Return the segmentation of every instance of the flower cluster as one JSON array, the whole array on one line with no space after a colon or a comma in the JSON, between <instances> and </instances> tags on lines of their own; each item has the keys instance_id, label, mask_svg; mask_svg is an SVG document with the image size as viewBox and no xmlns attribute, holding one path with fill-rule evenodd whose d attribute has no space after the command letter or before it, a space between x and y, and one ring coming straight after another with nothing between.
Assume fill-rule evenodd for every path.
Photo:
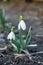
<instances>
[{"instance_id":1,"label":"flower cluster","mask_svg":"<svg viewBox=\"0 0 43 65\"><path fill-rule=\"evenodd\" d=\"M26 25L24 21L22 16L20 16L20 21L18 25L18 30L22 29L23 31L26 30ZM11 31L8 35L7 39L11 39L9 40L15 39L14 28L13 26L11 30Z\"/></svg>"}]
</instances>

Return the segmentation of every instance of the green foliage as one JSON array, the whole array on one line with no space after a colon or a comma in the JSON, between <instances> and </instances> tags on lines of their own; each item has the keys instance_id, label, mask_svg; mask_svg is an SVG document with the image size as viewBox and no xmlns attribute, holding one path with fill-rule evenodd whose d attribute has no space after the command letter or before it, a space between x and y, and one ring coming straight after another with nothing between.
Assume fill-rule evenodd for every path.
<instances>
[{"instance_id":1,"label":"green foliage","mask_svg":"<svg viewBox=\"0 0 43 65\"><path fill-rule=\"evenodd\" d=\"M13 37L12 42L13 44L11 45L14 45L15 50L17 53L21 53L22 50L25 50L30 43L31 37L31 25L28 31L28 33L26 37L26 42L24 42L24 39L22 37L23 30L21 29L17 32L19 32L19 39L15 37L15 40ZM0 18L2 25L2 26L5 32L5 27L6 29L5 24L5 17L3 16L3 12L1 10L0 14ZM13 27L12 26L11 22L10 24L9 22L9 28ZM14 33L13 29L14 28L11 29Z\"/></svg>"},{"instance_id":2,"label":"green foliage","mask_svg":"<svg viewBox=\"0 0 43 65\"><path fill-rule=\"evenodd\" d=\"M26 50L27 47L30 44L30 40L31 40L31 25L29 29L27 36L26 36L26 42L24 42L24 39L22 38L22 32L23 32L22 29L19 30L19 39L16 38L12 40L13 44L17 47L15 49L17 53L21 53L21 51ZM16 49L17 48L17 49Z\"/></svg>"},{"instance_id":3,"label":"green foliage","mask_svg":"<svg viewBox=\"0 0 43 65\"><path fill-rule=\"evenodd\" d=\"M0 18L2 25L2 26L5 32L5 19L3 15L3 12L1 10L0 14Z\"/></svg>"},{"instance_id":4,"label":"green foliage","mask_svg":"<svg viewBox=\"0 0 43 65\"><path fill-rule=\"evenodd\" d=\"M28 33L26 39L26 46L30 44L31 36L31 25L28 31Z\"/></svg>"},{"instance_id":5,"label":"green foliage","mask_svg":"<svg viewBox=\"0 0 43 65\"><path fill-rule=\"evenodd\" d=\"M15 48L15 49L18 54L20 50L20 44L17 38L14 39L13 37L12 42L16 47Z\"/></svg>"}]
</instances>

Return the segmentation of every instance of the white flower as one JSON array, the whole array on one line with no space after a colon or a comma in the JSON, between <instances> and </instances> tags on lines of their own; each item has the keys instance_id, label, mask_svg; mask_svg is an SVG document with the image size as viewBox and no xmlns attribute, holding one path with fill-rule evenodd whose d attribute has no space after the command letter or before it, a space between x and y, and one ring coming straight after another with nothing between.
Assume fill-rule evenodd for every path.
<instances>
[{"instance_id":1,"label":"white flower","mask_svg":"<svg viewBox=\"0 0 43 65\"><path fill-rule=\"evenodd\" d=\"M15 35L12 31L8 34L7 39L13 40L11 39L15 39Z\"/></svg>"},{"instance_id":2,"label":"white flower","mask_svg":"<svg viewBox=\"0 0 43 65\"><path fill-rule=\"evenodd\" d=\"M22 30L26 30L26 25L24 21L22 20L21 20L18 25L18 29L19 31L21 27Z\"/></svg>"}]
</instances>

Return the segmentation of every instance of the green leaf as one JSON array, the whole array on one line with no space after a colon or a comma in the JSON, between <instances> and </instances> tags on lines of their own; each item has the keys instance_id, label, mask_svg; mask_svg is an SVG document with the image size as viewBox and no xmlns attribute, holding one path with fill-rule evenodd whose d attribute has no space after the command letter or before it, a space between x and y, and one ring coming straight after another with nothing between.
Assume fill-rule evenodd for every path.
<instances>
[{"instance_id":1,"label":"green leaf","mask_svg":"<svg viewBox=\"0 0 43 65\"><path fill-rule=\"evenodd\" d=\"M19 53L20 48L18 39L15 37L15 39L12 39L12 43L17 47L16 51L17 49L17 53Z\"/></svg>"},{"instance_id":2,"label":"green leaf","mask_svg":"<svg viewBox=\"0 0 43 65\"><path fill-rule=\"evenodd\" d=\"M3 16L2 10L0 13L0 18L2 25L2 26L5 31L5 18Z\"/></svg>"},{"instance_id":3,"label":"green leaf","mask_svg":"<svg viewBox=\"0 0 43 65\"><path fill-rule=\"evenodd\" d=\"M18 49L16 45L13 43L11 43L11 44L14 49L11 50L15 50L18 54Z\"/></svg>"},{"instance_id":4,"label":"green leaf","mask_svg":"<svg viewBox=\"0 0 43 65\"><path fill-rule=\"evenodd\" d=\"M30 43L31 37L31 26L30 26L26 39L26 46Z\"/></svg>"},{"instance_id":5,"label":"green leaf","mask_svg":"<svg viewBox=\"0 0 43 65\"><path fill-rule=\"evenodd\" d=\"M24 41L22 37L23 30L21 28L19 31L19 36L20 46L20 50L23 49L24 49Z\"/></svg>"}]
</instances>

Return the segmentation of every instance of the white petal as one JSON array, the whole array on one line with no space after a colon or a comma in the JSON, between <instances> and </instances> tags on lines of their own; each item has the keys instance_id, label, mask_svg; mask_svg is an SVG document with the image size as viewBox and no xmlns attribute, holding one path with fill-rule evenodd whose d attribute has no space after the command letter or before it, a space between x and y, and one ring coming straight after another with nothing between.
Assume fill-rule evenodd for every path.
<instances>
[{"instance_id":1,"label":"white petal","mask_svg":"<svg viewBox=\"0 0 43 65\"><path fill-rule=\"evenodd\" d=\"M26 30L26 25L24 21L23 20L19 22L21 23L18 24L18 29L19 31L21 27L22 30Z\"/></svg>"},{"instance_id":2,"label":"white petal","mask_svg":"<svg viewBox=\"0 0 43 65\"><path fill-rule=\"evenodd\" d=\"M10 32L7 37L7 39L13 40L12 39L14 38L15 40L15 34L12 32Z\"/></svg>"}]
</instances>

